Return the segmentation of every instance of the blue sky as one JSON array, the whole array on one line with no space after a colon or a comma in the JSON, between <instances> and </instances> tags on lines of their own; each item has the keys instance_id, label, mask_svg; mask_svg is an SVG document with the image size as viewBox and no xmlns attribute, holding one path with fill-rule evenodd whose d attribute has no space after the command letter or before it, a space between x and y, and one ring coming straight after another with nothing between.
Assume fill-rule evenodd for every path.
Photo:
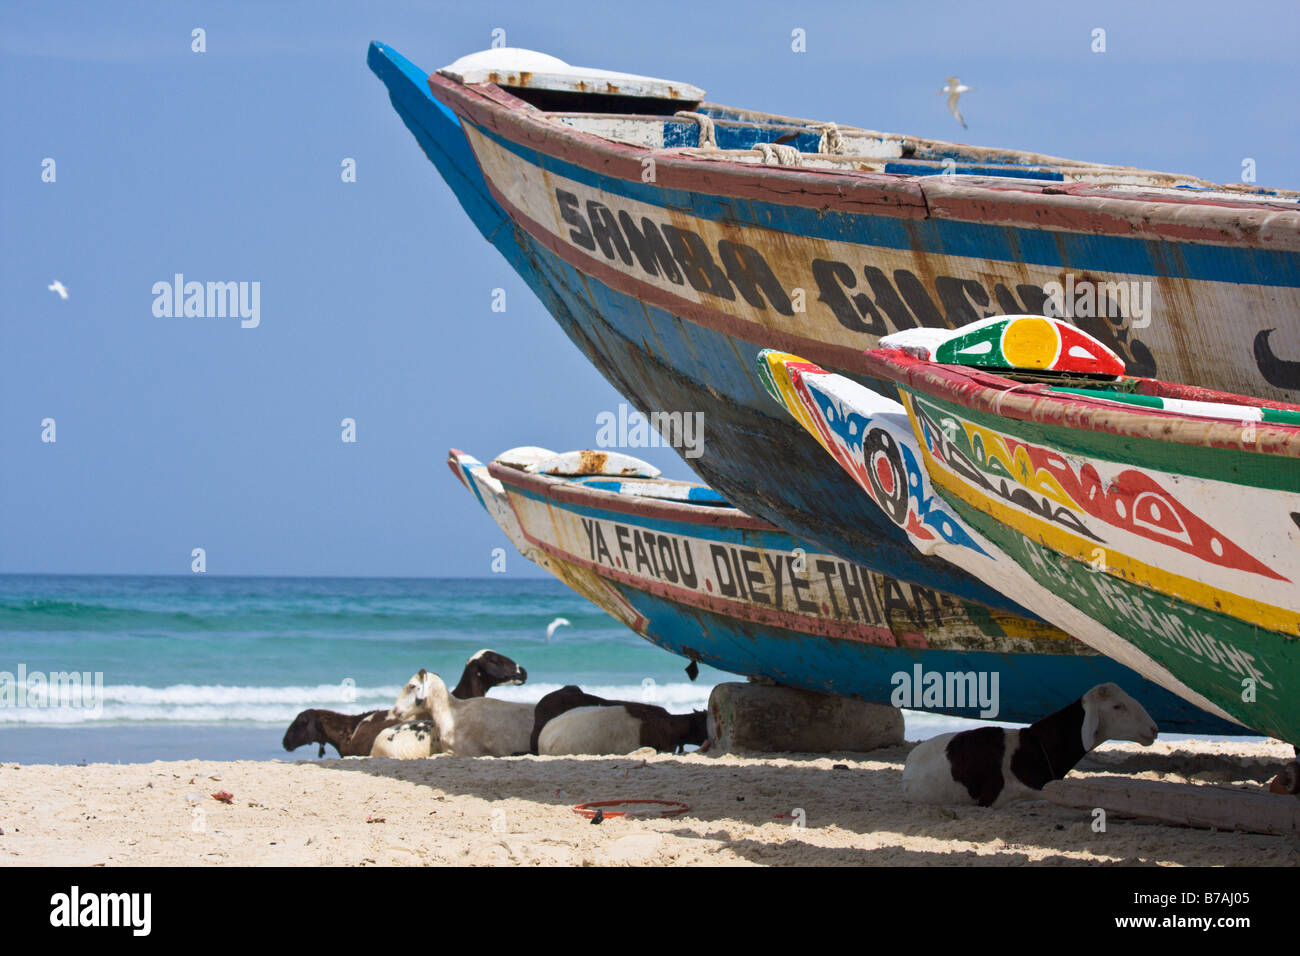
<instances>
[{"instance_id":1,"label":"blue sky","mask_svg":"<svg viewBox=\"0 0 1300 956\"><path fill-rule=\"evenodd\" d=\"M1259 184L1300 188L1300 138L1293 89L1300 6L1247 3L934 4L830 3L241 3L76 4L7 2L0 12L0 302L0 573L188 573L192 547L206 548L209 574L483 575L503 537L443 464L450 445L486 458L520 443L564 449L593 445L596 415L621 401L470 223L400 121L364 60L369 40L382 39L430 71L490 44L493 28L505 29L508 44L542 50L574 63L680 79L702 87L718 102L875 128L1237 180L1244 157L1255 158ZM152 285L179 272L194 280L261 282L261 322L154 317ZM953 73L975 89L961 103L970 130L962 132L934 93ZM645 456L676 477L690 474L673 451L649 450ZM357 443L340 442L342 418L357 420ZM340 181L342 158L356 159L357 182ZM42 419L56 419L57 443L40 441ZM506 289L507 312L491 312L491 290ZM1090 52L1095 27L1106 29L1107 53ZM206 53L190 52L193 28L206 30ZM807 53L790 52L793 29L806 31ZM56 182L41 182L43 158L56 160ZM45 288L57 278L71 290L66 302ZM534 570L512 553L511 572Z\"/></svg>"}]
</instances>

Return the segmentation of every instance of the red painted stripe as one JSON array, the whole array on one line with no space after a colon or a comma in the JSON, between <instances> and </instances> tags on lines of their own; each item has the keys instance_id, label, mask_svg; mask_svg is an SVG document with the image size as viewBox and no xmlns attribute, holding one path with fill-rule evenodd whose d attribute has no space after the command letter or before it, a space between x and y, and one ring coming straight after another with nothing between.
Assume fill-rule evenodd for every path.
<instances>
[{"instance_id":1,"label":"red painted stripe","mask_svg":"<svg viewBox=\"0 0 1300 956\"><path fill-rule=\"evenodd\" d=\"M1136 380L1139 394L1158 397L1197 401L1252 405L1264 408L1288 411L1300 411L1300 405L1279 400L1248 397L1197 386L1145 378Z\"/></svg>"},{"instance_id":2,"label":"red painted stripe","mask_svg":"<svg viewBox=\"0 0 1300 956\"><path fill-rule=\"evenodd\" d=\"M466 477L461 470L461 461L467 454L457 448L453 448L449 450L447 462L449 468L458 481L468 489L472 491Z\"/></svg>"},{"instance_id":3,"label":"red painted stripe","mask_svg":"<svg viewBox=\"0 0 1300 956\"><path fill-rule=\"evenodd\" d=\"M662 187L771 202L778 196L783 204L920 219L926 216L925 200L915 177L853 171L849 177L839 170L810 170L676 156L655 150L656 183ZM603 175L640 182L647 149L613 141L546 120L547 115L490 84L466 86L432 73L428 80L432 94L463 118L521 145Z\"/></svg>"},{"instance_id":4,"label":"red painted stripe","mask_svg":"<svg viewBox=\"0 0 1300 956\"><path fill-rule=\"evenodd\" d=\"M822 340L788 333L682 297L637 278L583 252L549 231L511 203L485 174L489 191L511 218L536 240L576 269L599 280L616 290L669 312L675 316L763 348L772 348L800 355L818 363L850 371L860 371L864 365L860 349L832 344Z\"/></svg>"},{"instance_id":5,"label":"red painted stripe","mask_svg":"<svg viewBox=\"0 0 1300 956\"><path fill-rule=\"evenodd\" d=\"M1253 422L1254 441L1246 442L1242 422L1194 418L1172 411L1126 406L1080 396L1049 392L1041 385L1027 385L996 375L955 366L933 364L896 349L876 349L863 353L871 376L903 384L921 393L945 399L964 407L1015 420L1126 437L1284 457L1300 457L1300 426L1263 422ZM1249 397L1213 392L1217 400L1247 405L1259 403ZM1152 385L1153 394L1159 394L1160 382Z\"/></svg>"},{"instance_id":6,"label":"red painted stripe","mask_svg":"<svg viewBox=\"0 0 1300 956\"><path fill-rule=\"evenodd\" d=\"M525 472L497 462L490 462L487 467L490 474L506 485L530 490L554 501L643 517L713 527L772 532L787 534L781 529L732 507L694 504L656 499L635 497L618 492L575 484L562 478Z\"/></svg>"},{"instance_id":7,"label":"red painted stripe","mask_svg":"<svg viewBox=\"0 0 1300 956\"><path fill-rule=\"evenodd\" d=\"M888 628L830 620L816 615L802 615L782 610L766 608L744 601L712 596L685 588L643 578L624 570L614 569L571 553L553 543L533 537L520 519L521 530L529 542L558 559L590 570L604 578L619 582L644 592L691 607L712 612L721 616L789 630L799 635L811 634L881 646L895 647L899 644Z\"/></svg>"},{"instance_id":8,"label":"red painted stripe","mask_svg":"<svg viewBox=\"0 0 1300 956\"><path fill-rule=\"evenodd\" d=\"M655 151L656 180L662 187L840 212L908 218L939 218L980 223L1162 240L1300 250L1300 212L1293 203L1222 199L1134 190L1112 191L1088 183L1015 182L979 180L944 182L942 177L920 177L845 169L823 170L758 165L673 155L670 151ZM433 73L429 78L430 93L467 121L494 131L511 141L600 174L640 182L643 158L653 151L612 141L550 121L544 113L491 84L467 86Z\"/></svg>"}]
</instances>

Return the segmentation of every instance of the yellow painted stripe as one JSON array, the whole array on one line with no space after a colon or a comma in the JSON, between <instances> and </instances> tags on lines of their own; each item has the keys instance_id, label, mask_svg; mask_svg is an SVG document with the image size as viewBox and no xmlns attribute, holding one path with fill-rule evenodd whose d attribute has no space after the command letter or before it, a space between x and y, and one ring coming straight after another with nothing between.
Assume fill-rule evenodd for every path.
<instances>
[{"instance_id":1,"label":"yellow painted stripe","mask_svg":"<svg viewBox=\"0 0 1300 956\"><path fill-rule=\"evenodd\" d=\"M793 383L789 363L812 364L801 358L789 353L769 351L765 356L773 381L781 394L781 402L787 410L823 447L829 453L833 453L822 434L819 421L814 419L815 410L808 409L797 392Z\"/></svg>"},{"instance_id":2,"label":"yellow painted stripe","mask_svg":"<svg viewBox=\"0 0 1300 956\"><path fill-rule=\"evenodd\" d=\"M1104 572L1209 610L1224 613L1267 629L1291 635L1300 634L1300 613L1215 588L1202 582L1158 568L1108 548L1101 548L1104 552ZM904 403L932 482L956 495L968 504L1031 539L1077 562L1092 566L1093 553L1100 545L1029 515L986 495L954 475L932 456L920 426L914 415L910 396L905 395Z\"/></svg>"},{"instance_id":3,"label":"yellow painted stripe","mask_svg":"<svg viewBox=\"0 0 1300 956\"><path fill-rule=\"evenodd\" d=\"M1010 637L1033 640L1072 641L1072 637L1053 625L1017 616L995 612L991 615L994 623Z\"/></svg>"}]
</instances>

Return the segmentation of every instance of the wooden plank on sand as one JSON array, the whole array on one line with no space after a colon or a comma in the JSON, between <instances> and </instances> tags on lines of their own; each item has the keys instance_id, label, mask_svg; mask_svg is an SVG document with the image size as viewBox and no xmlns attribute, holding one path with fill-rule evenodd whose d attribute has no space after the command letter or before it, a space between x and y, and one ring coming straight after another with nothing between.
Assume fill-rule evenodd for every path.
<instances>
[{"instance_id":1,"label":"wooden plank on sand","mask_svg":"<svg viewBox=\"0 0 1300 956\"><path fill-rule=\"evenodd\" d=\"M1102 808L1108 811L1180 825L1271 834L1293 834L1300 831L1300 800L1296 796L1227 789L1215 786L1108 777L1051 781L1043 788L1044 798L1060 806L1085 809Z\"/></svg>"}]
</instances>

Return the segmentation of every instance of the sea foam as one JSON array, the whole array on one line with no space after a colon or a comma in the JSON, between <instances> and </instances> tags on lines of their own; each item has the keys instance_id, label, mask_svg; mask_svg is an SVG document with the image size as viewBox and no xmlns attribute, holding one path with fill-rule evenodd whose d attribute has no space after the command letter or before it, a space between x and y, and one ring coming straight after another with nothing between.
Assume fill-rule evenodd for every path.
<instances>
[{"instance_id":1,"label":"sea foam","mask_svg":"<svg viewBox=\"0 0 1300 956\"><path fill-rule=\"evenodd\" d=\"M309 686L240 686L177 684L164 687L133 685L105 685L97 708L52 706L0 707L0 726L35 725L91 725L153 723L219 724L288 724L302 709L317 708L356 713L392 707L401 685L346 688L334 683ZM601 697L658 704L675 713L705 708L711 687L684 683L663 684L589 685L582 689ZM541 682L493 689L492 696L507 700L533 703L562 684Z\"/></svg>"}]
</instances>

